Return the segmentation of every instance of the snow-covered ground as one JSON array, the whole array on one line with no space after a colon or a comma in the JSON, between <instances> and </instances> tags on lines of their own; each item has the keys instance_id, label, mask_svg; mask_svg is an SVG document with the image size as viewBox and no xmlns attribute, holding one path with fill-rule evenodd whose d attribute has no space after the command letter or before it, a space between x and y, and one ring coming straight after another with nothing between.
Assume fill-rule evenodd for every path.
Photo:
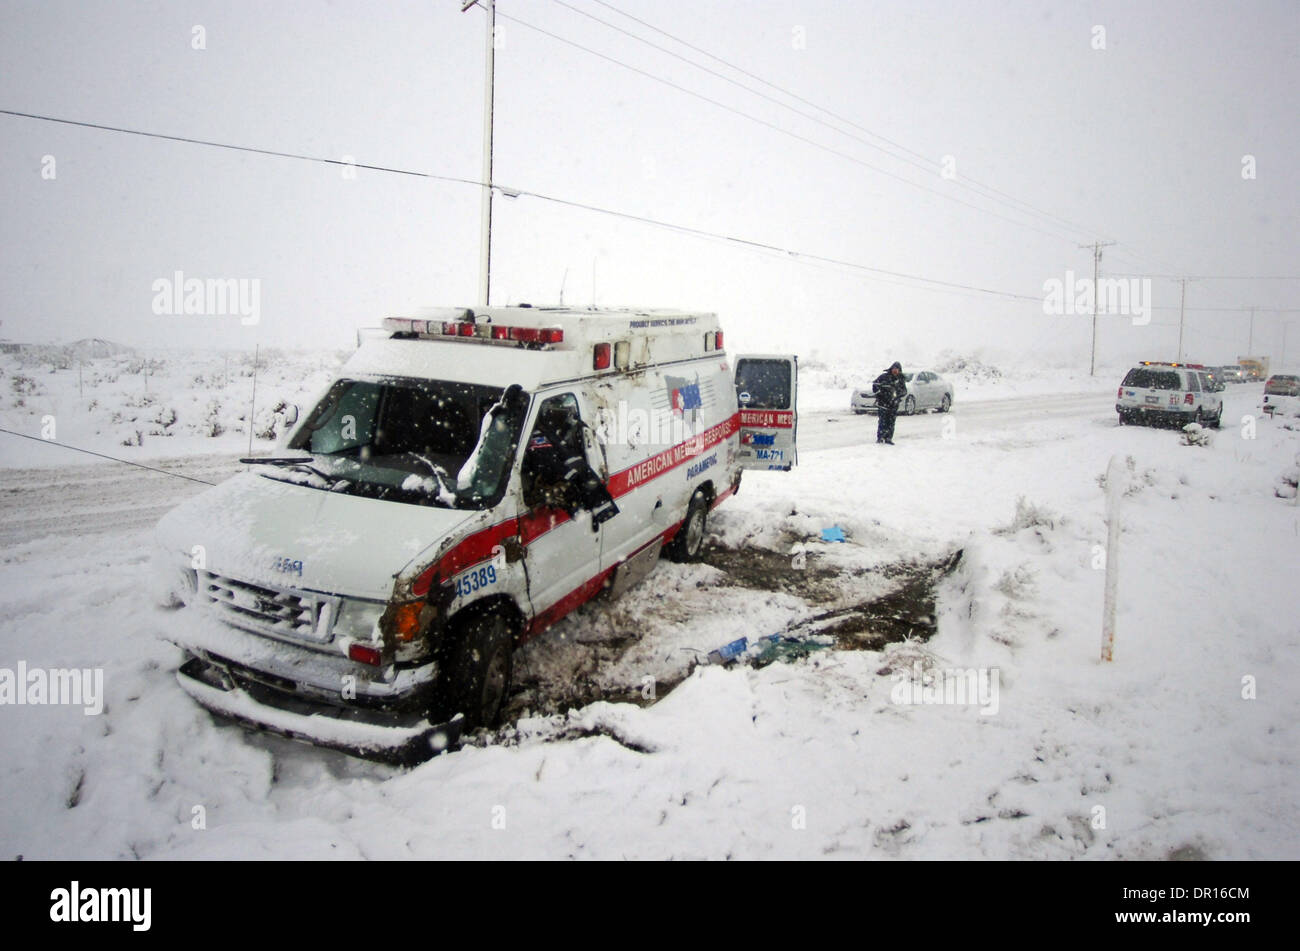
<instances>
[{"instance_id":1,"label":"snow-covered ground","mask_svg":"<svg viewBox=\"0 0 1300 951\"><path fill-rule=\"evenodd\" d=\"M248 415L253 414L253 452L265 452L284 429L283 407L291 403L305 409L333 378L346 353L266 351L218 353L180 350L128 351L107 357L81 359L58 348L44 348L27 353L0 354L0 427L50 441L82 447L136 461L198 453L246 454L249 447ZM64 466L96 461L91 457L9 436L0 445L0 466ZM254 392L254 358L258 372Z\"/></svg>"},{"instance_id":2,"label":"snow-covered ground","mask_svg":"<svg viewBox=\"0 0 1300 951\"><path fill-rule=\"evenodd\" d=\"M809 591L783 573L768 589L737 583L719 566L663 564L620 602L590 604L518 653L516 671L525 682L556 672L641 702L589 702L565 714L521 712L517 725L411 770L394 769L220 725L174 685L175 651L158 636L186 615L155 608L145 595L151 522L202 485L101 461L73 467L70 451L1 435L0 666L103 668L105 705L98 717L71 706L0 706L0 855L33 858L668 857L1300 858L1300 822L1293 789L1300 757L1300 515L1282 478L1300 451L1300 419L1256 419L1260 386L1230 388L1224 426L1207 446L1182 446L1177 430L1116 426L1113 379L1032 369L959 384L954 413L900 419L894 448L874 445L874 420L846 412L855 370L811 368L803 374L800 465L793 473L754 473L710 521L715 544L733 559L801 558ZM889 590L898 564L934 562L961 550L960 562L937 586L937 634L877 650L826 650L763 668L695 666L696 657L731 640L779 632L838 601L857 602ZM3 364L3 427L37 435L51 405L61 441L140 459L209 481L235 470L248 434L157 436L113 448L144 383L129 371L101 384L95 410L76 402L76 368L35 377L43 387L14 406L14 364ZM1099 662L1106 527L1102 475L1114 456L1125 469L1115 662ZM201 382L189 356L149 381L180 427L201 423L211 400L252 382ZM914 705L907 674L919 668L933 675L951 669L997 670L995 703ZM303 400L329 378L328 358L283 358L259 375L259 400ZM821 529L839 525L848 542L822 543Z\"/></svg>"}]
</instances>

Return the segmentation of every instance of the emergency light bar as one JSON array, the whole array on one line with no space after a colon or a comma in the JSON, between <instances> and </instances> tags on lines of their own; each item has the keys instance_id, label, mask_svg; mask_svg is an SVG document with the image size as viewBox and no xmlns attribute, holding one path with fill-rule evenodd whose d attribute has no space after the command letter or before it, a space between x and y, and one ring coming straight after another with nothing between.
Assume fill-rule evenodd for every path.
<instances>
[{"instance_id":1,"label":"emergency light bar","mask_svg":"<svg viewBox=\"0 0 1300 951\"><path fill-rule=\"evenodd\" d=\"M1148 366L1154 365L1159 366L1181 367L1200 370L1208 368L1204 365L1200 364L1181 363L1162 361L1142 361L1141 365Z\"/></svg>"},{"instance_id":2,"label":"emergency light bar","mask_svg":"<svg viewBox=\"0 0 1300 951\"><path fill-rule=\"evenodd\" d=\"M448 321L407 318L385 318L382 323L384 329L394 333L407 333L445 338L468 338L518 342L529 344L558 344L564 342L564 330L554 326L544 328L498 325L485 321L476 323L470 315L461 319Z\"/></svg>"}]
</instances>

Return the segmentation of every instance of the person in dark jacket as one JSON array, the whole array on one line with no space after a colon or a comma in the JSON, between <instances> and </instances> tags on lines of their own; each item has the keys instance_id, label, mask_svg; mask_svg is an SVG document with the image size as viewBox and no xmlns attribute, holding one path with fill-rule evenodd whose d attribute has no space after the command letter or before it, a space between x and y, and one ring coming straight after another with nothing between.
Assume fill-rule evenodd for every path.
<instances>
[{"instance_id":1,"label":"person in dark jacket","mask_svg":"<svg viewBox=\"0 0 1300 951\"><path fill-rule=\"evenodd\" d=\"M878 420L877 443L893 445L893 435L898 407L906 395L906 382L903 378L900 363L894 362L889 369L880 375L872 384L878 407Z\"/></svg>"},{"instance_id":2,"label":"person in dark jacket","mask_svg":"<svg viewBox=\"0 0 1300 951\"><path fill-rule=\"evenodd\" d=\"M572 518L582 508L592 512L593 528L617 514L619 510L608 490L588 463L583 447L582 424L576 412L576 406L566 406L556 400L540 412L535 428L527 446L522 475L525 502L530 505L539 504L564 509Z\"/></svg>"}]
</instances>

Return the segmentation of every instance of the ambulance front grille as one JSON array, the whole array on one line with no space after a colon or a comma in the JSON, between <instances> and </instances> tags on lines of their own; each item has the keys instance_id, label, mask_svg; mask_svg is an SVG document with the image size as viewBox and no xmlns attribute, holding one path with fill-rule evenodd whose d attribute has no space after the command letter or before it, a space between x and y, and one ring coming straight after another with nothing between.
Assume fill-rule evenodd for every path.
<instances>
[{"instance_id":1,"label":"ambulance front grille","mask_svg":"<svg viewBox=\"0 0 1300 951\"><path fill-rule=\"evenodd\" d=\"M308 591L254 584L201 570L198 574L198 592L202 602L214 606L230 624L276 637L287 637L322 643L330 641L338 608L338 599Z\"/></svg>"}]
</instances>

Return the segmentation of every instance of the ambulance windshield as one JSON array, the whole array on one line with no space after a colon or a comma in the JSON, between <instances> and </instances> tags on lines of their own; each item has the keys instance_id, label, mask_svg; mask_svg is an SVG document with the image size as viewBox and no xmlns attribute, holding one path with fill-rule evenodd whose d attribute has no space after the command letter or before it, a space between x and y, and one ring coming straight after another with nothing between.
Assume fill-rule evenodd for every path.
<instances>
[{"instance_id":1,"label":"ambulance windshield","mask_svg":"<svg viewBox=\"0 0 1300 951\"><path fill-rule=\"evenodd\" d=\"M496 503L504 490L510 462L514 457L528 398L516 387L504 388L445 381L387 378L376 380L338 380L291 440L289 448L311 455L262 474L320 489L406 503L463 508L484 508Z\"/></svg>"}]
</instances>

